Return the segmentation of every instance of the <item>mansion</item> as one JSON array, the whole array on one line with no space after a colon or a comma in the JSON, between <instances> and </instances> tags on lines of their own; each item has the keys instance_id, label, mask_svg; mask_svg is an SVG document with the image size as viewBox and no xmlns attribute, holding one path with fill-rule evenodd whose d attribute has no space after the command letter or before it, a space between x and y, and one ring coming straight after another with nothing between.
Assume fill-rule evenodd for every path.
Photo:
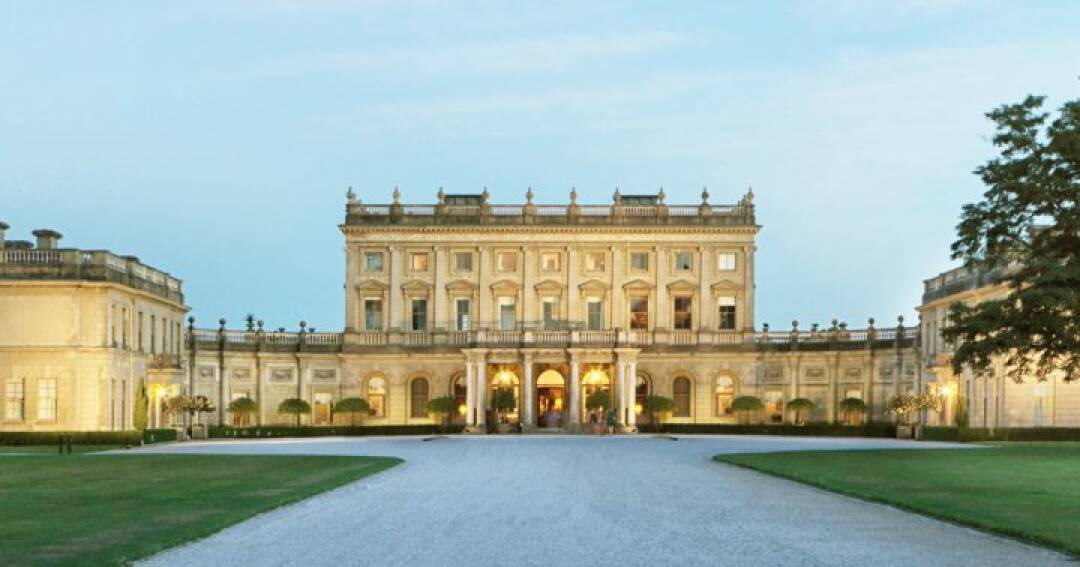
<instances>
[{"instance_id":1,"label":"mansion","mask_svg":"<svg viewBox=\"0 0 1080 567\"><path fill-rule=\"evenodd\" d=\"M491 205L486 189L482 194L438 194L435 204L404 205L396 188L390 204L366 204L348 191L344 223L344 325L341 332L269 329L253 318L231 329L223 318L216 327L198 327L189 319L179 280L130 256L58 247L59 233L39 229L36 242L6 241L0 222L0 382L3 386L4 414L0 430L130 430L137 384L148 386L151 427L169 425L160 401L179 394L203 394L216 402L209 423L229 423L228 402L244 396L257 401L256 424L292 423L276 409L282 400L300 397L312 404L311 424L348 423L332 411L336 400L362 396L372 407L364 425L432 424L427 401L449 395L457 401L456 420L472 432L492 425L491 399L497 388L512 388L516 406L498 419L526 430L577 430L592 418L584 402L593 391L610 391L619 429L632 432L646 419L644 397L660 394L675 401L669 424L735 423L732 400L746 394L764 401L761 419L775 424L792 420L784 405L794 398L810 398L816 407L804 420L834 423L844 419L837 402L848 397L865 400L870 421L892 420L883 408L891 396L932 390L949 401L930 421L952 422L960 396L970 401L972 426L993 418L993 425L1080 425L1076 385L1051 386L1051 396L1027 396L1045 384L993 385L950 373L936 324L957 286L927 287L920 326L885 325L853 329L843 323L774 329L755 320L756 219L752 191L729 205L710 204L707 191L698 205L668 205L664 194L614 195L611 204L581 205L572 191L567 205L537 205L530 190L523 205Z\"/></svg>"}]
</instances>

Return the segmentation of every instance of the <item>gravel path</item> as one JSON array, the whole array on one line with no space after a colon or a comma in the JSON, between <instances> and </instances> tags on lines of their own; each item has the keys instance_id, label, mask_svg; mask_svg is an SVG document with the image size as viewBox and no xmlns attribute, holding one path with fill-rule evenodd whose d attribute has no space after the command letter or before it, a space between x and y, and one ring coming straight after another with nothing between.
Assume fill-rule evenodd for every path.
<instances>
[{"instance_id":1,"label":"gravel path","mask_svg":"<svg viewBox=\"0 0 1080 567\"><path fill-rule=\"evenodd\" d=\"M242 442L208 442L148 448L141 452L280 454L388 455L405 458L407 462L389 471L241 523L208 538L153 556L145 565L533 565L547 567L566 565L875 565L1050 565L1071 563L1060 554L883 506L837 495L709 460L716 453L802 449L927 447L947 445L886 440L715 436L685 436L676 441L655 437L447 437L426 442L419 438L360 438Z\"/></svg>"}]
</instances>

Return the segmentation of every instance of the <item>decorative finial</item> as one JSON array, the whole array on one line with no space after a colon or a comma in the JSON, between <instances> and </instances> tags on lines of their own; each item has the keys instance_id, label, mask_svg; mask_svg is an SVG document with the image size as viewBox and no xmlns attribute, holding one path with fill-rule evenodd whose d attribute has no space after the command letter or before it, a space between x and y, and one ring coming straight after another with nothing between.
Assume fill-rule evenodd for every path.
<instances>
[{"instance_id":1,"label":"decorative finial","mask_svg":"<svg viewBox=\"0 0 1080 567\"><path fill-rule=\"evenodd\" d=\"M437 194L437 198L438 204L444 204L445 200L445 194L442 186L439 186L439 188Z\"/></svg>"},{"instance_id":2,"label":"decorative finial","mask_svg":"<svg viewBox=\"0 0 1080 567\"><path fill-rule=\"evenodd\" d=\"M357 202L356 194L351 185L350 187L349 185L346 195L348 203L352 204Z\"/></svg>"},{"instance_id":3,"label":"decorative finial","mask_svg":"<svg viewBox=\"0 0 1080 567\"><path fill-rule=\"evenodd\" d=\"M395 185L394 190L392 195L394 204L400 204L401 193L397 185L396 187Z\"/></svg>"},{"instance_id":4,"label":"decorative finial","mask_svg":"<svg viewBox=\"0 0 1080 567\"><path fill-rule=\"evenodd\" d=\"M754 198L754 194L752 186L748 186L748 191L744 197L744 200L747 205L752 205Z\"/></svg>"},{"instance_id":5,"label":"decorative finial","mask_svg":"<svg viewBox=\"0 0 1080 567\"><path fill-rule=\"evenodd\" d=\"M258 319L256 323L257 324L258 332L263 332L264 325L264 321L262 319Z\"/></svg>"},{"instance_id":6,"label":"decorative finial","mask_svg":"<svg viewBox=\"0 0 1080 567\"><path fill-rule=\"evenodd\" d=\"M307 325L307 322L304 320L299 321L300 331L302 333L304 332Z\"/></svg>"},{"instance_id":7,"label":"decorative finial","mask_svg":"<svg viewBox=\"0 0 1080 567\"><path fill-rule=\"evenodd\" d=\"M792 323L792 330L795 331L797 330L798 326L798 322L797 320L793 320Z\"/></svg>"},{"instance_id":8,"label":"decorative finial","mask_svg":"<svg viewBox=\"0 0 1080 567\"><path fill-rule=\"evenodd\" d=\"M572 187L570 194L571 205L572 204L576 204L577 196L576 187Z\"/></svg>"},{"instance_id":9,"label":"decorative finial","mask_svg":"<svg viewBox=\"0 0 1080 567\"><path fill-rule=\"evenodd\" d=\"M898 324L899 326L903 326L904 321L904 317L903 315L899 315L897 319L898 320Z\"/></svg>"},{"instance_id":10,"label":"decorative finial","mask_svg":"<svg viewBox=\"0 0 1080 567\"><path fill-rule=\"evenodd\" d=\"M530 185L527 190L526 196L527 200L527 204L531 205L533 202L534 194L532 189Z\"/></svg>"},{"instance_id":11,"label":"decorative finial","mask_svg":"<svg viewBox=\"0 0 1080 567\"><path fill-rule=\"evenodd\" d=\"M219 321L219 325L222 330L224 330L226 323L226 319L224 318L220 318Z\"/></svg>"},{"instance_id":12,"label":"decorative finial","mask_svg":"<svg viewBox=\"0 0 1080 567\"><path fill-rule=\"evenodd\" d=\"M763 331L764 333L768 333L770 328L768 323L763 323Z\"/></svg>"},{"instance_id":13,"label":"decorative finial","mask_svg":"<svg viewBox=\"0 0 1080 567\"><path fill-rule=\"evenodd\" d=\"M666 197L663 187L661 185L659 192L657 196L658 204L663 205Z\"/></svg>"},{"instance_id":14,"label":"decorative finial","mask_svg":"<svg viewBox=\"0 0 1080 567\"><path fill-rule=\"evenodd\" d=\"M488 203L489 199L489 194L488 189L485 185L483 188L482 197L483 203Z\"/></svg>"},{"instance_id":15,"label":"decorative finial","mask_svg":"<svg viewBox=\"0 0 1080 567\"><path fill-rule=\"evenodd\" d=\"M613 200L616 205L621 204L621 202L622 196L618 186L617 188L616 186L613 196Z\"/></svg>"},{"instance_id":16,"label":"decorative finial","mask_svg":"<svg viewBox=\"0 0 1080 567\"><path fill-rule=\"evenodd\" d=\"M708 205L708 201L709 195L707 188L708 187L703 187L702 194L701 192L702 204L704 205Z\"/></svg>"}]
</instances>

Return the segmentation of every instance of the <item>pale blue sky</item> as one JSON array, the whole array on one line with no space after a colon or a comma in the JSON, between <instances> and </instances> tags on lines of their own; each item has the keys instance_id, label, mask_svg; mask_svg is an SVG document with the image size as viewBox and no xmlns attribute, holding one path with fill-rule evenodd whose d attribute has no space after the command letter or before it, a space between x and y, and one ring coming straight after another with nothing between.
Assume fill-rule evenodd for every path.
<instances>
[{"instance_id":1,"label":"pale blue sky","mask_svg":"<svg viewBox=\"0 0 1080 567\"><path fill-rule=\"evenodd\" d=\"M326 331L342 327L342 221L345 188L352 184L366 202L387 202L395 184L408 202L431 202L439 184L456 193L490 188L493 202L522 202L527 185L535 188L538 203L563 203L574 184L582 202L609 203L615 185L630 193L665 189L671 203L698 203L702 185L708 185L714 203L735 202L752 184L759 204L758 318L782 329L795 317L806 325L838 317L860 327L870 315L890 325L901 312L912 322L923 279L949 267L948 248L961 204L978 198L982 188L970 171L992 154L984 111L1030 93L1046 93L1055 104L1080 94L1080 3L1072 1L861 0L717 3L495 2L488 3L287 1L253 2L0 2L0 218L13 226L8 237L29 239L32 228L58 228L66 245L126 252L184 279L188 301L203 326L224 315L234 327L251 310L272 326L294 327L301 318Z\"/></svg>"}]
</instances>

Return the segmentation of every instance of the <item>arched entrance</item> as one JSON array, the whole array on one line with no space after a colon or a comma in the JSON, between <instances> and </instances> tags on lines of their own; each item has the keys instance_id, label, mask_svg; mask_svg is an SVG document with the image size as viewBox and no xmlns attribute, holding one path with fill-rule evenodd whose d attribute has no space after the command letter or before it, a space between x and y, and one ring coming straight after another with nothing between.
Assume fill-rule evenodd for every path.
<instances>
[{"instance_id":1,"label":"arched entrance","mask_svg":"<svg viewBox=\"0 0 1080 567\"><path fill-rule=\"evenodd\" d=\"M581 423L605 423L606 416L598 411L594 412L587 409L588 400L591 395L597 392L606 391L611 392L611 379L608 373L598 365L585 370L581 380L582 391L581 392ZM604 411L612 409L606 407Z\"/></svg>"},{"instance_id":2,"label":"arched entrance","mask_svg":"<svg viewBox=\"0 0 1080 567\"><path fill-rule=\"evenodd\" d=\"M544 370L537 378L536 383L537 392L536 399L537 405L536 412L538 428L560 428L563 423L565 392L565 381L562 375L554 369Z\"/></svg>"},{"instance_id":3,"label":"arched entrance","mask_svg":"<svg viewBox=\"0 0 1080 567\"><path fill-rule=\"evenodd\" d=\"M492 376L487 398L489 405L488 409L492 411L493 418L498 421L488 423L499 423L505 425L519 422L521 415L521 402L520 381L516 372L508 367L500 367ZM513 392L514 400L514 407L509 410L504 410L500 413L495 411L491 406L494 402L496 392L501 389L508 389Z\"/></svg>"}]
</instances>

